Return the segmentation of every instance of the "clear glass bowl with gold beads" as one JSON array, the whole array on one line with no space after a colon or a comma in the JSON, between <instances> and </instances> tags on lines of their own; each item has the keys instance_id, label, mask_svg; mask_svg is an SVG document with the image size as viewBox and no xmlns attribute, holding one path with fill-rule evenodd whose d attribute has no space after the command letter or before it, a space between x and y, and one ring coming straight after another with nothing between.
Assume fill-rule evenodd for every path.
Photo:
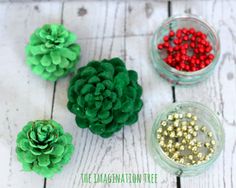
<instances>
[{"instance_id":1,"label":"clear glass bowl with gold beads","mask_svg":"<svg viewBox=\"0 0 236 188\"><path fill-rule=\"evenodd\" d=\"M157 118L153 126L151 136L151 148L153 157L158 164L169 172L178 176L192 176L200 174L210 167L219 156L224 146L224 131L221 123L216 114L210 109L200 103L194 102L179 102L172 104L159 113Z\"/></svg>"}]
</instances>

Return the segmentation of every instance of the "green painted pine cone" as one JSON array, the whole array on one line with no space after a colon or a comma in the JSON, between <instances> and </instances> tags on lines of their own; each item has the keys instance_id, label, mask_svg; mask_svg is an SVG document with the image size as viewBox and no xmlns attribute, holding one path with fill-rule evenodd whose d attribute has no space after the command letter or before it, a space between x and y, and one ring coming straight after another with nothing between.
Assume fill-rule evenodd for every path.
<instances>
[{"instance_id":1,"label":"green painted pine cone","mask_svg":"<svg viewBox=\"0 0 236 188\"><path fill-rule=\"evenodd\" d=\"M16 151L18 160L21 162L25 171L33 171L47 178L51 178L54 174L60 172L63 166L68 163L73 153L74 149L72 142L72 136L68 133L64 133L62 126L53 120L38 120L32 121L27 123L24 127L22 131L18 133L16 143Z\"/></svg>"},{"instance_id":2,"label":"green painted pine cone","mask_svg":"<svg viewBox=\"0 0 236 188\"><path fill-rule=\"evenodd\" d=\"M117 57L109 60L95 61L88 63L88 65L78 69L78 72L70 82L68 93L68 103L67 105L69 110L76 115L76 122L79 127L84 128L89 128L92 133L99 135L105 138L111 136L125 125L130 125L134 123L138 120L138 113L141 109L143 104L141 99L142 91L141 86L137 83L138 77L137 73L132 70L127 70L123 61Z\"/></svg>"},{"instance_id":3,"label":"green painted pine cone","mask_svg":"<svg viewBox=\"0 0 236 188\"><path fill-rule=\"evenodd\" d=\"M46 80L55 81L60 78L67 75L69 72L73 71L79 59L80 55L80 46L74 42L76 42L76 35L66 29L63 25L57 24L47 24L40 28L39 28L31 35L30 40L26 47L26 61L27 63L35 74L39 75Z\"/></svg>"}]
</instances>

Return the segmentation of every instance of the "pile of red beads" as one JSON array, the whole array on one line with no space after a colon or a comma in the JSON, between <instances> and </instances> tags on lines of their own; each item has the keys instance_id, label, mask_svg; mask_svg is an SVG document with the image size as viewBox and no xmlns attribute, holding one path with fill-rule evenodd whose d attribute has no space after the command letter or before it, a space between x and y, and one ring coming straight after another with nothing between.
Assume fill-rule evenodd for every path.
<instances>
[{"instance_id":1,"label":"pile of red beads","mask_svg":"<svg viewBox=\"0 0 236 188\"><path fill-rule=\"evenodd\" d=\"M207 35L200 31L197 31L193 28L188 29L186 28L181 28L175 32L171 30L168 35L163 37L163 43L158 44L157 47L161 54L165 54L163 58L164 62L165 62L172 67L178 70L187 72L191 72L200 70L204 68L210 64L214 60L214 56L212 52L212 47L211 43L207 39Z\"/></svg>"}]
</instances>

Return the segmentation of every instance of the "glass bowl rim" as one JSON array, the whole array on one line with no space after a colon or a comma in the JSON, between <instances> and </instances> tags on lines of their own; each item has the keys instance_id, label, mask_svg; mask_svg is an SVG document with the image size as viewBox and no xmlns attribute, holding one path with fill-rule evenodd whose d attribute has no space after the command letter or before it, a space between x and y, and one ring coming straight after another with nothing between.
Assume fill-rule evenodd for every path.
<instances>
[{"instance_id":1,"label":"glass bowl rim","mask_svg":"<svg viewBox=\"0 0 236 188\"><path fill-rule=\"evenodd\" d=\"M188 18L195 19L200 22L209 29L211 33L212 32L216 42L216 46L219 48L214 55L215 56L213 62L204 68L199 70L190 72L180 71L172 67L162 60L162 58L160 58L161 65L167 69L169 69L171 73L177 74L183 76L197 76L209 71L215 67L219 59L221 52L221 48L219 36L215 29L207 20L200 16L192 14L185 13L185 14L178 15L174 15L170 17L169 17L162 22L160 26L154 33L152 39L152 45L151 43L152 49L152 55L154 59L156 59L155 56L159 56L160 57L157 52L154 52L154 50L156 51L156 44L154 39L156 38L161 31L163 25L168 24L172 21L177 19Z\"/></svg>"}]
</instances>

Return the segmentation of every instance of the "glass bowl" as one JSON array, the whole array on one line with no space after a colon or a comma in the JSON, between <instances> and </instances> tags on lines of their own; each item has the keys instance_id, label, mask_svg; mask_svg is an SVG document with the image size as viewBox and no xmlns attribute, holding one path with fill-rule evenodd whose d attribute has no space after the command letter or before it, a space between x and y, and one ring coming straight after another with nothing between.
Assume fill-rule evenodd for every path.
<instances>
[{"instance_id":1,"label":"glass bowl","mask_svg":"<svg viewBox=\"0 0 236 188\"><path fill-rule=\"evenodd\" d=\"M211 166L220 154L224 146L224 131L222 125L217 116L212 110L205 106L200 103L194 102L177 102L179 103L174 103L169 106L159 113L152 128L150 143L151 151L155 161L164 169L173 174L177 176L194 176L199 174L203 172ZM189 112L195 114L198 118L197 123L205 125L213 134L216 143L214 152L211 158L203 163L191 165L181 164L176 162L165 154L165 153L161 147L157 138L157 131L160 127L161 121L165 120L170 113L186 113Z\"/></svg>"},{"instance_id":2,"label":"glass bowl","mask_svg":"<svg viewBox=\"0 0 236 188\"><path fill-rule=\"evenodd\" d=\"M205 80L213 71L219 59L220 53L220 41L217 33L213 27L206 21L198 16L187 14L179 16L174 16L167 19L163 22L160 28L155 32L151 42L151 58L154 65L159 75L174 85L188 85L196 83ZM157 45L163 41L163 37L168 34L170 30L175 31L184 27L188 29L193 28L198 31L200 31L206 34L208 41L212 44L212 49L211 53L215 56L213 60L209 65L202 69L197 71L191 72L180 71L172 67L163 61L159 52L157 49Z\"/></svg>"}]
</instances>

